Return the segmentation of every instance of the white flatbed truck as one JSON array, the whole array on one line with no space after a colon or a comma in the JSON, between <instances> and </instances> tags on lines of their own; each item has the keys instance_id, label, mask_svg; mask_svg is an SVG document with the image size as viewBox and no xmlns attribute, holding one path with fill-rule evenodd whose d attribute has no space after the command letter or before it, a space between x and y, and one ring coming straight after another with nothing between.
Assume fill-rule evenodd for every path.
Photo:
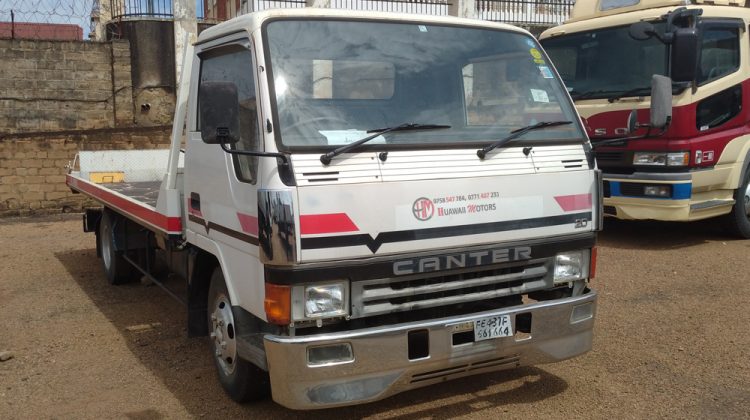
<instances>
[{"instance_id":1,"label":"white flatbed truck","mask_svg":"<svg viewBox=\"0 0 750 420\"><path fill-rule=\"evenodd\" d=\"M588 285L594 274L596 233L601 227L601 182L582 123L553 66L530 33L507 25L464 19L396 14L306 9L268 11L245 15L205 30L187 51L183 66L170 150L82 151L70 171L66 184L103 205L84 213L84 230L96 232L98 251L110 284L124 283L145 275L163 285L154 267L157 260L186 281L186 293L172 293L187 305L190 336L209 335L220 383L235 401L261 399L270 388L274 401L294 409L314 409L376 401L395 393L459 377L525 365L555 362L580 355L591 349L597 295Z\"/></svg>"}]
</instances>

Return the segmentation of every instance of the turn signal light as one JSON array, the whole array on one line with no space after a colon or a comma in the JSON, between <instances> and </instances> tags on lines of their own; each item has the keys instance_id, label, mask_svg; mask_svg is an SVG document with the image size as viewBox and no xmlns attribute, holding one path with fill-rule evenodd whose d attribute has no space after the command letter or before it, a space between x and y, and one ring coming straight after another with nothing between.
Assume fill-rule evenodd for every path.
<instances>
[{"instance_id":1,"label":"turn signal light","mask_svg":"<svg viewBox=\"0 0 750 420\"><path fill-rule=\"evenodd\" d=\"M268 323L280 325L288 325L291 321L291 288L288 286L265 283L265 295L264 306Z\"/></svg>"},{"instance_id":2,"label":"turn signal light","mask_svg":"<svg viewBox=\"0 0 750 420\"><path fill-rule=\"evenodd\" d=\"M593 280L594 279L596 274L597 256L597 247L592 247L591 252L590 261L589 276L589 280Z\"/></svg>"}]
</instances>

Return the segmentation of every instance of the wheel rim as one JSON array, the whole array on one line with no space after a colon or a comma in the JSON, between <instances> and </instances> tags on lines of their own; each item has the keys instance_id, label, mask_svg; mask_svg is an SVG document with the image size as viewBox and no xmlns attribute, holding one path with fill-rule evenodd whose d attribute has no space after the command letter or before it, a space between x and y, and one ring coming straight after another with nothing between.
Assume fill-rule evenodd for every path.
<instances>
[{"instance_id":1,"label":"wheel rim","mask_svg":"<svg viewBox=\"0 0 750 420\"><path fill-rule=\"evenodd\" d=\"M743 200L744 202L744 208L746 216L750 217L750 182L748 182L745 189L744 194Z\"/></svg>"},{"instance_id":2,"label":"wheel rim","mask_svg":"<svg viewBox=\"0 0 750 420\"><path fill-rule=\"evenodd\" d=\"M229 375L233 373L236 365L236 345L234 324L230 301L225 295L219 295L216 299L211 317L211 322L212 326L210 336L214 345L214 354L224 374Z\"/></svg>"},{"instance_id":3,"label":"wheel rim","mask_svg":"<svg viewBox=\"0 0 750 420\"><path fill-rule=\"evenodd\" d=\"M111 267L112 259L112 237L110 228L108 224L103 225L101 241L102 258L105 266L108 271Z\"/></svg>"}]
</instances>

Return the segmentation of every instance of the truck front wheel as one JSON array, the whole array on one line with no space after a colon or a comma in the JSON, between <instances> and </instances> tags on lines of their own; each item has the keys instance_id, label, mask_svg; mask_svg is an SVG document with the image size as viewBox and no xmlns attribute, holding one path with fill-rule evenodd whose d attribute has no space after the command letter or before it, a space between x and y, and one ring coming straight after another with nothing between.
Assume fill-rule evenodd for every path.
<instances>
[{"instance_id":1,"label":"truck front wheel","mask_svg":"<svg viewBox=\"0 0 750 420\"><path fill-rule=\"evenodd\" d=\"M212 274L208 296L208 328L210 339L210 346L220 382L222 386L232 399L238 402L244 402L262 399L268 395L269 389L268 374L251 363L239 357L237 352L236 327L231 303L221 268L217 267Z\"/></svg>"},{"instance_id":2,"label":"truck front wheel","mask_svg":"<svg viewBox=\"0 0 750 420\"><path fill-rule=\"evenodd\" d=\"M115 238L114 229L116 216L110 211L105 209L102 213L102 216L99 224L98 241L104 270L109 283L115 285L123 284L129 282L133 279L133 267L123 257L123 251L115 251Z\"/></svg>"},{"instance_id":3,"label":"truck front wheel","mask_svg":"<svg viewBox=\"0 0 750 420\"><path fill-rule=\"evenodd\" d=\"M735 203L730 213L726 215L724 220L727 227L730 232L735 235L746 239L750 238L750 167L746 171L744 178L734 195Z\"/></svg>"}]
</instances>

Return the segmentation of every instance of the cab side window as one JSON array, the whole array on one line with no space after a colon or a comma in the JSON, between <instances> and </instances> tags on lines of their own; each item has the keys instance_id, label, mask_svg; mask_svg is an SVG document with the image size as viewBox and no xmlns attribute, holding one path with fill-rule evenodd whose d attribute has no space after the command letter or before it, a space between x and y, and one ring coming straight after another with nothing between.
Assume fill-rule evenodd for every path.
<instances>
[{"instance_id":1,"label":"cab side window","mask_svg":"<svg viewBox=\"0 0 750 420\"><path fill-rule=\"evenodd\" d=\"M699 131L704 131L721 125L727 122L737 115L738 115L742 108L742 89L741 85L737 85L702 100L698 104L696 114L696 125Z\"/></svg>"},{"instance_id":2,"label":"cab side window","mask_svg":"<svg viewBox=\"0 0 750 420\"><path fill-rule=\"evenodd\" d=\"M709 27L703 30L701 43L702 45L700 62L697 77L698 85L702 85L734 72L739 69L740 58L739 55L739 29L726 27Z\"/></svg>"},{"instance_id":3,"label":"cab side window","mask_svg":"<svg viewBox=\"0 0 750 420\"><path fill-rule=\"evenodd\" d=\"M238 150L260 151L260 135L256 97L253 57L251 51L239 45L230 45L207 51L200 55L201 60L200 83L221 81L234 83L237 88L239 104L239 142L231 147ZM257 178L258 156L232 156L236 177L241 181L256 184Z\"/></svg>"}]
</instances>

